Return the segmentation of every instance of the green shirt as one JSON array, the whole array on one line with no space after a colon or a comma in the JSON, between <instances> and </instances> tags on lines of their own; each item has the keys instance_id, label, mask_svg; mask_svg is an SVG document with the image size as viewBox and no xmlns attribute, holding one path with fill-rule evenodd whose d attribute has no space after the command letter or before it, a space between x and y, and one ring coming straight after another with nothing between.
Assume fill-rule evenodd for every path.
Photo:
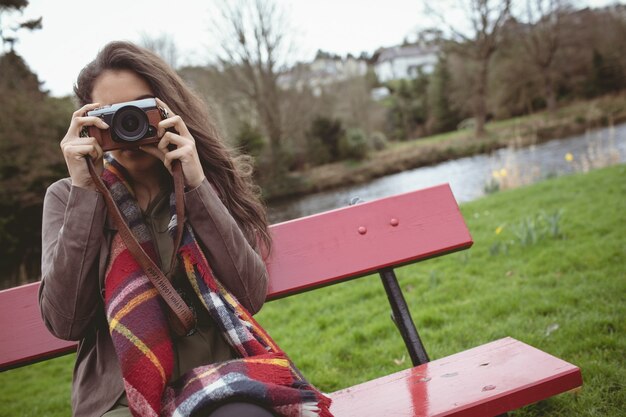
<instances>
[{"instance_id":1,"label":"green shirt","mask_svg":"<svg viewBox=\"0 0 626 417\"><path fill-rule=\"evenodd\" d=\"M174 286L182 289L188 296L186 301L191 302L193 309L196 313L198 330L193 335L182 337L173 336L174 346L174 369L172 380L176 379L187 371L195 367L228 360L236 357L229 344L225 341L218 328L191 287L184 271L179 267L174 277ZM169 269L173 248L173 241L167 230L170 219L170 211L169 202L170 190L164 190L153 200L144 213L144 220L158 248L158 252L162 263L161 267L166 273Z\"/></svg>"}]
</instances>

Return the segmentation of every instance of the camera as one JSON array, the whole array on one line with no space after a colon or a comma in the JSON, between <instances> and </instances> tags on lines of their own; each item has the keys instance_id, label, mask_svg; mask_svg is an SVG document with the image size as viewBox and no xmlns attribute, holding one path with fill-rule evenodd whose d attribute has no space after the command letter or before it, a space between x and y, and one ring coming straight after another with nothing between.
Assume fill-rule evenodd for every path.
<instances>
[{"instance_id":1,"label":"camera","mask_svg":"<svg viewBox=\"0 0 626 417\"><path fill-rule=\"evenodd\" d=\"M104 151L119 149L134 149L144 145L158 143L157 126L160 121L166 118L165 110L159 107L153 97L139 100L113 104L87 112L87 116L95 116L100 118L109 125L109 129L100 129L94 126L88 126L88 135L96 138L98 142Z\"/></svg>"}]
</instances>

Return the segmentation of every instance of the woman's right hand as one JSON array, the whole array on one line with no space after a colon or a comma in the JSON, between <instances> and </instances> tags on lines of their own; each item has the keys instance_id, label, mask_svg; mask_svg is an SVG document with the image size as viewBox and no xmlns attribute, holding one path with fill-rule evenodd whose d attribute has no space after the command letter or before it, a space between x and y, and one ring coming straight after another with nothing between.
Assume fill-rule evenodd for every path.
<instances>
[{"instance_id":1,"label":"woman's right hand","mask_svg":"<svg viewBox=\"0 0 626 417\"><path fill-rule=\"evenodd\" d=\"M107 129L110 127L101 119L94 116L84 116L87 112L96 108L100 107L100 103L92 103L84 106L73 113L69 129L60 144L68 169L71 179L72 185L86 189L97 190L87 167L85 156L90 156L93 160L97 175L101 175L103 170L103 150L94 137L80 137L80 133L83 127L90 126L95 126L101 129Z\"/></svg>"}]
</instances>

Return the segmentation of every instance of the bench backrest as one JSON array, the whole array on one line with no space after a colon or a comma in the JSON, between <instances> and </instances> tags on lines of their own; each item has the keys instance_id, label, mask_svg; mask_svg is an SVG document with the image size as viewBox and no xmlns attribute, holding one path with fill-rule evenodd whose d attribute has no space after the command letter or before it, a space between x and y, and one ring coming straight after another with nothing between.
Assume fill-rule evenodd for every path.
<instances>
[{"instance_id":1,"label":"bench backrest","mask_svg":"<svg viewBox=\"0 0 626 417\"><path fill-rule=\"evenodd\" d=\"M270 279L268 299L275 299L374 273L383 268L394 267L468 248L472 245L472 240L449 186L447 184L401 194L272 225L273 251L267 262ZM37 298L38 282L0 292L0 370L6 370L75 351L76 343L58 340L48 332L41 319Z\"/></svg>"}]
</instances>

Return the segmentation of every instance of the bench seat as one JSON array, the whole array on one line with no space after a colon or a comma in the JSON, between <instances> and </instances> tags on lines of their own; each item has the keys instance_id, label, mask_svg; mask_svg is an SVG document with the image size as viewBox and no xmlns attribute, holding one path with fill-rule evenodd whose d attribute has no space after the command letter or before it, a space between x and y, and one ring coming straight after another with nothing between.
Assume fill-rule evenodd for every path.
<instances>
[{"instance_id":1,"label":"bench seat","mask_svg":"<svg viewBox=\"0 0 626 417\"><path fill-rule=\"evenodd\" d=\"M331 410L336 417L441 417L445 416L474 417L496 416L560 393L571 390L583 384L580 369L573 365L515 339L508 337L443 358L329 394L333 400Z\"/></svg>"}]
</instances>

